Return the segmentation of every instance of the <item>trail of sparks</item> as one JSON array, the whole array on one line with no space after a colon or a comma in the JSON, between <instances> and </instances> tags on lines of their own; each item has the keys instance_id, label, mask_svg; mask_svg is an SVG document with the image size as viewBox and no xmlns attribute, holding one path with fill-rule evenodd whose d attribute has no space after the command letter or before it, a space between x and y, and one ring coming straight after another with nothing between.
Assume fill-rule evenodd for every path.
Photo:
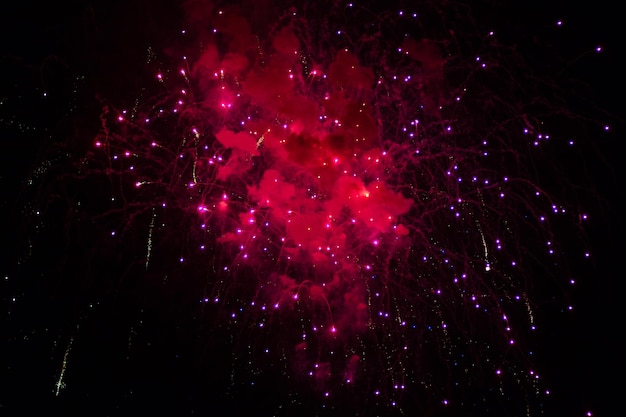
<instances>
[{"instance_id":1,"label":"trail of sparks","mask_svg":"<svg viewBox=\"0 0 626 417\"><path fill-rule=\"evenodd\" d=\"M75 335L72 335L66 347L63 357L61 367L57 381L55 385L55 396L59 396L61 391L61 390L65 388L65 384L63 381L67 368L69 355L71 350ZM78 331L78 326L77 329Z\"/></svg>"}]
</instances>

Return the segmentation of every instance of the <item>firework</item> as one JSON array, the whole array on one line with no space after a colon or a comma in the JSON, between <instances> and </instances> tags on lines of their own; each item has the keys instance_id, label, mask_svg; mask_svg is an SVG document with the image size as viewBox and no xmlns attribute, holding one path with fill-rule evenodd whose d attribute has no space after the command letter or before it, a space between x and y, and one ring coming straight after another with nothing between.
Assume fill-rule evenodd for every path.
<instances>
[{"instance_id":1,"label":"firework","mask_svg":"<svg viewBox=\"0 0 626 417\"><path fill-rule=\"evenodd\" d=\"M206 409L251 407L259 412L316 415L425 415L483 410L481 415L540 414L550 390L535 359L538 340L549 329L551 315L570 312L568 289L577 278L571 271L590 256L583 244L572 243L587 217L562 187L568 183L551 174L553 150L573 147L568 125L580 122L553 76L537 70L520 50L474 16L468 6L422 3L404 9L394 5L321 2L294 6L276 2L234 5L186 1L180 34L158 50L148 48L141 88L118 101L101 93L100 131L71 176L89 195L80 210L94 226L94 257L113 287L141 289L140 304L129 317L128 358L150 350L134 340L179 338L172 349L194 369L194 408ZM55 395L63 394L66 364L80 336L78 329L65 347ZM160 329L150 330L144 321L146 311L159 316Z\"/></svg>"}]
</instances>

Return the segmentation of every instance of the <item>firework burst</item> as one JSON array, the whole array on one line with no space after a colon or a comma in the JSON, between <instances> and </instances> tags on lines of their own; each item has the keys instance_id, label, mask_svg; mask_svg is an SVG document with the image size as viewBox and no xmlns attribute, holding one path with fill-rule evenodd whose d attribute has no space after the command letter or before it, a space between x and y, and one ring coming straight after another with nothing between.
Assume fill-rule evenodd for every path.
<instances>
[{"instance_id":1,"label":"firework burst","mask_svg":"<svg viewBox=\"0 0 626 417\"><path fill-rule=\"evenodd\" d=\"M91 197L81 209L96 231L94 255L103 265L115 260L124 272L109 281L113 287L147 288L128 338L127 356L140 356L143 349L130 341L147 333L177 338L184 332L194 335L178 346L195 371L199 403L221 400L234 410L240 398L253 398L258 412L321 415L425 415L486 410L488 415L539 414L550 391L533 356L553 314L570 310L568 289L577 277L570 271L590 255L570 238L579 234L586 215L551 174L553 149L570 149L569 123L580 122L555 78L539 71L506 38L474 18L469 6L425 2L410 6L325 2L297 5L266 2L231 5L189 0L183 5L182 31L158 52L149 47L141 89L119 101L102 94L101 129L72 177ZM147 311L177 319L162 319L163 329L152 331L138 318Z\"/></svg>"}]
</instances>

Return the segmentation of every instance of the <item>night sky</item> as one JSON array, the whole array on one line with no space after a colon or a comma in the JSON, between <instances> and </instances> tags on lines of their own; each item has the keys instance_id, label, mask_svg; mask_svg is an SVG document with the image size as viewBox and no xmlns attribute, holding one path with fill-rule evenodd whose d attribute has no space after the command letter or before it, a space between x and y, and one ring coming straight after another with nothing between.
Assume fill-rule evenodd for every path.
<instances>
[{"instance_id":1,"label":"night sky","mask_svg":"<svg viewBox=\"0 0 626 417\"><path fill-rule=\"evenodd\" d=\"M233 2L140 0L128 2L17 3L2 14L0 105L2 250L0 258L3 343L1 415L131 416L140 415L373 416L619 416L624 358L622 295L624 239L623 110L622 43L617 8L605 1L574 6L565 2L387 2Z\"/></svg>"}]
</instances>

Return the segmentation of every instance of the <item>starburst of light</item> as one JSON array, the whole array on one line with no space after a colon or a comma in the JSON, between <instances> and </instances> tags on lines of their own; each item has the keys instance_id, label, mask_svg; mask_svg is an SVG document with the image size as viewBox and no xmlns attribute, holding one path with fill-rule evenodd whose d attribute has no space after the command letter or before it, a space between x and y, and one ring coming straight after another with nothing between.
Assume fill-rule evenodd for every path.
<instances>
[{"instance_id":1,"label":"starburst of light","mask_svg":"<svg viewBox=\"0 0 626 417\"><path fill-rule=\"evenodd\" d=\"M555 121L568 112L551 78L533 74L530 65L494 31L475 25L468 9L421 4L404 9L354 3L225 7L201 2L185 2L187 27L180 34L183 46L164 57L151 50L145 66L150 77L127 109L104 97L100 131L75 176L101 196L89 202L105 253L124 247L133 273L183 292L181 304L208 356L217 355L207 370L233 397L279 383L278 408L310 407L312 414L350 409L363 413L413 413L439 408L473 409L496 401L509 410L522 407L533 411L550 392L532 358L544 320L541 306L552 301L560 312L572 310L562 289L576 281L565 259L575 257L574 264L592 256L583 247L559 240L564 223L576 231L587 218L585 212L563 201L545 159L556 146L567 150L574 146ZM56 394L61 390L73 336L66 348Z\"/></svg>"}]
</instances>

